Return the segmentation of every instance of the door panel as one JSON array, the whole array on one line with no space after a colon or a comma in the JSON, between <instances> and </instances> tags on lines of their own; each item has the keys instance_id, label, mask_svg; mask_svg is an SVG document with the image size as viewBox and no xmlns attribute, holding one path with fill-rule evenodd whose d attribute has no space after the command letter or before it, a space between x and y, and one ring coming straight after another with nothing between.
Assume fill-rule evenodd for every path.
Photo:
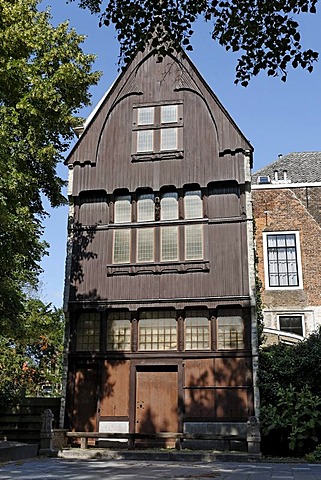
<instances>
[{"instance_id":1,"label":"door panel","mask_svg":"<svg viewBox=\"0 0 321 480\"><path fill-rule=\"evenodd\" d=\"M178 372L172 369L162 370L157 369L153 370L137 371L136 378L136 406L135 433L173 432L178 432ZM156 441L157 445L169 446L173 446L174 442L171 440ZM146 442L137 442L141 444Z\"/></svg>"},{"instance_id":2,"label":"door panel","mask_svg":"<svg viewBox=\"0 0 321 480\"><path fill-rule=\"evenodd\" d=\"M100 404L100 417L125 417L128 421L129 409L129 376L130 362L125 360L123 361L105 361L103 366L102 377L102 396Z\"/></svg>"}]
</instances>

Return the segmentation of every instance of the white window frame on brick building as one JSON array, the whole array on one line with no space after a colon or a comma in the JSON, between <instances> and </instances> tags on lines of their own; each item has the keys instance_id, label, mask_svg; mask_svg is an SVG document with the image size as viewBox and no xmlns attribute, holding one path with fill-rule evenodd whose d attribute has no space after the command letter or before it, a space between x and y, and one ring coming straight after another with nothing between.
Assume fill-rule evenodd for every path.
<instances>
[{"instance_id":1,"label":"white window frame on brick building","mask_svg":"<svg viewBox=\"0 0 321 480\"><path fill-rule=\"evenodd\" d=\"M300 236L298 231L271 231L263 233L264 267L265 290L295 290L303 288L301 255L300 244Z\"/></svg>"}]
</instances>

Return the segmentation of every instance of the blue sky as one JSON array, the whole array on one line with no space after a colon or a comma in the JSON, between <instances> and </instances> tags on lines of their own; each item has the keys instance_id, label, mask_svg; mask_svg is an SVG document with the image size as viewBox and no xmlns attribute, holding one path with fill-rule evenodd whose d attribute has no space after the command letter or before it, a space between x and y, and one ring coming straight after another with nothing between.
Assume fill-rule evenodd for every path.
<instances>
[{"instance_id":1,"label":"blue sky","mask_svg":"<svg viewBox=\"0 0 321 480\"><path fill-rule=\"evenodd\" d=\"M194 49L190 56L195 65L234 120L254 147L254 171L277 159L277 155L297 151L316 151L321 149L321 65L317 64L312 74L298 69L290 71L286 84L276 78L267 77L264 72L252 79L248 87L244 88L234 84L236 58L235 54L227 52L210 39L210 25L200 21L196 25L195 34L192 40ZM68 20L78 33L86 35L86 40L83 46L84 52L97 54L94 70L100 70L103 74L98 86L91 88L92 106L83 110L80 114L86 118L117 76L118 44L115 38L115 32L110 28L98 28L98 18L87 11L79 9L76 2L66 4L64 0L45 0L40 6L40 10L51 5L52 23L56 25L63 21ZM42 265L44 272L41 277L41 299L58 307L62 306L66 241L67 207L52 210L48 209L50 216L45 222L45 232L44 237L50 244L49 255L44 258ZM304 46L321 51L321 14L300 16L301 32ZM67 168L61 165L58 171L63 178L67 178Z\"/></svg>"}]
</instances>

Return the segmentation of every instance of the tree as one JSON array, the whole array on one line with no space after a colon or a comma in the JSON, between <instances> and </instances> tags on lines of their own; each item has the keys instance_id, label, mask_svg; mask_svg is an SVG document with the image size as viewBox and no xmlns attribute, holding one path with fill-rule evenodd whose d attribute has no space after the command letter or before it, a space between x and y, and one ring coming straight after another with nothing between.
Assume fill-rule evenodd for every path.
<instances>
[{"instance_id":1,"label":"tree","mask_svg":"<svg viewBox=\"0 0 321 480\"><path fill-rule=\"evenodd\" d=\"M321 389L320 369L321 361L321 327L306 339L294 345L279 344L266 347L260 350L259 363L259 383L261 402L260 420L262 428L263 452L271 454L298 454L307 453L313 449L317 443L321 443L321 399L320 395Z\"/></svg>"},{"instance_id":2,"label":"tree","mask_svg":"<svg viewBox=\"0 0 321 480\"><path fill-rule=\"evenodd\" d=\"M61 383L64 325L64 317L61 309L57 309L45 304L40 299L27 299L25 303L24 313L20 315L20 321L12 336L6 336L0 335L0 405L19 400L26 395L43 395L42 387L49 387L52 394L59 395Z\"/></svg>"},{"instance_id":3,"label":"tree","mask_svg":"<svg viewBox=\"0 0 321 480\"><path fill-rule=\"evenodd\" d=\"M79 7L86 8L100 16L100 26L114 24L117 31L120 44L120 58L125 64L132 59L138 50L143 50L149 43L156 49L160 57L182 46L188 50L192 50L190 39L193 33L193 23L200 16L212 24L212 38L226 49L241 52L237 62L235 83L240 82L243 86L247 85L251 77L257 75L261 70L266 70L268 75L279 76L285 82L289 66L302 68L312 71L314 62L318 60L318 53L311 49L303 50L299 30L298 15L302 13L316 13L317 0L202 0L197 2L189 0L160 0L151 2L147 0L78 0Z\"/></svg>"},{"instance_id":4,"label":"tree","mask_svg":"<svg viewBox=\"0 0 321 480\"><path fill-rule=\"evenodd\" d=\"M66 202L61 192L65 182L56 174L56 168L74 135L73 129L81 120L74 118L81 108L90 103L89 87L97 83L100 76L99 72L90 72L95 57L83 53L80 46L84 38L68 27L68 23L63 23L54 28L50 23L50 13L38 11L39 0L0 0L0 43L1 47L0 66L0 319L3 335L19 324L18 317L25 304L25 284L36 285L40 268L39 263L46 250L47 244L42 241L42 220L46 214L43 204L43 196L47 197L52 207L56 207Z\"/></svg>"}]
</instances>

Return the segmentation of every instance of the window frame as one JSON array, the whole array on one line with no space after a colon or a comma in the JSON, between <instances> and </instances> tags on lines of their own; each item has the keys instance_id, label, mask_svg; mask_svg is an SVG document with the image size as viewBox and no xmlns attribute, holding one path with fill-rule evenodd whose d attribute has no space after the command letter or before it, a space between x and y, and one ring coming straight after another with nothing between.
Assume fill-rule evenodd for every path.
<instances>
[{"instance_id":1,"label":"window frame","mask_svg":"<svg viewBox=\"0 0 321 480\"><path fill-rule=\"evenodd\" d=\"M133 105L132 138L132 161L165 160L163 159L183 158L183 100L174 100L165 102L137 104ZM152 149L138 149L139 145L139 132L149 131L152 136ZM140 109L153 109L153 123L139 123ZM167 130L175 130L175 134L173 134L173 140L175 136L175 147L174 143L165 148L162 147L164 139L163 133ZM163 118L163 107L170 107L177 106L176 120L172 119L167 120Z\"/></svg>"},{"instance_id":2,"label":"window frame","mask_svg":"<svg viewBox=\"0 0 321 480\"><path fill-rule=\"evenodd\" d=\"M111 253L108 254L107 275L110 276L119 274L124 275L129 271L133 274L150 272L151 270L160 273L183 271L209 271L209 261L205 259L208 252L205 239L207 231L204 226L209 222L205 214L206 208L204 204L205 195L200 187L196 188L194 186L183 190L164 188L159 191L153 191L149 189L139 189L134 193L115 196L115 200L112 204L111 216L112 222L111 229L113 233L111 241ZM131 212L131 222L126 223L122 219L120 223L115 222L115 215L114 211L117 199L127 199L129 196L131 200L130 208L125 206L125 210ZM153 250L153 256L149 255L148 259L139 258L140 240L143 236L143 229L153 229L153 235L149 234L150 238L154 237L147 243L151 246L149 250ZM171 229L176 231L175 254L170 258L163 258L165 236ZM115 253L116 239L122 235L121 230L129 236L129 246L126 257L117 259ZM196 194L199 198L200 205L195 209L189 208L185 219L185 198ZM140 200L147 201L150 197L151 205L145 207L143 202L140 210ZM148 265L148 270L143 268Z\"/></svg>"},{"instance_id":3,"label":"window frame","mask_svg":"<svg viewBox=\"0 0 321 480\"><path fill-rule=\"evenodd\" d=\"M139 353L154 352L177 352L179 348L178 319L178 315L176 310L152 310L150 311L147 310L139 312L137 336L138 340L137 344ZM166 342L175 343L175 348L153 348L153 346L158 347L162 345L166 346ZM163 320L165 325L157 325L158 320ZM146 332L140 331L143 329L150 329L150 333ZM142 326L145 320L146 325ZM151 348L146 347L147 343ZM141 347L144 343L145 348ZM166 325L166 321L168 321L168 325ZM148 337L150 337L150 341L148 341ZM149 320L150 325L147 324ZM156 330L158 326L159 331ZM166 334L166 328L168 331Z\"/></svg>"},{"instance_id":4,"label":"window frame","mask_svg":"<svg viewBox=\"0 0 321 480\"><path fill-rule=\"evenodd\" d=\"M101 316L99 312L95 311L82 311L79 312L75 321L75 329L76 333L75 337L74 349L76 353L95 352L100 352L101 348ZM87 349L82 347L85 342L82 341L82 338L91 338L83 329L83 333L80 336L81 331L79 327L82 320L87 321L93 321L93 327L94 333L92 336L93 340L92 341L94 348ZM89 344L88 340L86 343Z\"/></svg>"},{"instance_id":5,"label":"window frame","mask_svg":"<svg viewBox=\"0 0 321 480\"><path fill-rule=\"evenodd\" d=\"M219 313L216 319L216 349L219 351L233 351L233 350L237 351L246 349L247 341L246 322L245 318L240 315L232 315L234 314L226 315L221 315ZM242 335L241 346L220 346L220 331L219 333L220 327L220 320L224 320L229 321L229 319L237 319L241 320L243 328L242 329L241 333ZM231 334L231 329L230 332Z\"/></svg>"},{"instance_id":6,"label":"window frame","mask_svg":"<svg viewBox=\"0 0 321 480\"><path fill-rule=\"evenodd\" d=\"M105 320L106 326L106 333L104 341L104 351L110 353L122 353L120 352L129 353L132 351L132 334L133 336L132 328L132 324L131 313L127 311L122 311L113 310L109 311ZM118 321L128 325L129 333L127 331L125 334L125 340L127 339L127 335L129 335L129 341L123 345L128 345L128 348L110 348L111 343L111 339L115 340L116 335L113 331L113 335L109 334L109 328L108 322ZM119 329L122 328L125 330L127 329L118 325L116 334L117 334L119 338ZM112 318L117 316L121 318ZM113 343L115 346L115 341Z\"/></svg>"},{"instance_id":7,"label":"window frame","mask_svg":"<svg viewBox=\"0 0 321 480\"><path fill-rule=\"evenodd\" d=\"M297 337L304 338L305 336L305 329L304 314L302 313L283 312L277 315L277 327L279 331L283 334ZM280 320L282 317L293 318L301 318L302 334L303 335L298 334L294 332L289 332L291 331L281 329L281 324Z\"/></svg>"},{"instance_id":8,"label":"window frame","mask_svg":"<svg viewBox=\"0 0 321 480\"><path fill-rule=\"evenodd\" d=\"M184 338L184 351L189 352L202 351L207 352L213 350L212 347L213 342L212 335L213 331L212 326L212 321L209 310L200 308L198 309L186 309L183 316L184 332L183 336ZM193 320L193 318L201 318L207 320L207 324L208 346L201 348L196 348L192 346L195 341L192 337L193 333L192 331L190 340L187 339L187 329L190 328L192 330L198 327L202 328L205 332L205 325L199 324L201 325L192 325L188 326L187 323L188 320ZM196 343L200 343L200 341L197 337ZM187 348L187 341L191 344ZM198 315L202 313L206 314L204 316Z\"/></svg>"},{"instance_id":9,"label":"window frame","mask_svg":"<svg viewBox=\"0 0 321 480\"><path fill-rule=\"evenodd\" d=\"M301 256L300 239L300 235L299 231L291 231L288 230L284 231L269 231L263 232L263 250L264 264L264 268L265 290L298 290L303 289L302 265ZM280 236L285 235L295 235L295 244L296 258L297 268L296 272L298 277L298 285L281 285L271 286L270 283L269 265L268 254L268 235Z\"/></svg>"}]
</instances>

